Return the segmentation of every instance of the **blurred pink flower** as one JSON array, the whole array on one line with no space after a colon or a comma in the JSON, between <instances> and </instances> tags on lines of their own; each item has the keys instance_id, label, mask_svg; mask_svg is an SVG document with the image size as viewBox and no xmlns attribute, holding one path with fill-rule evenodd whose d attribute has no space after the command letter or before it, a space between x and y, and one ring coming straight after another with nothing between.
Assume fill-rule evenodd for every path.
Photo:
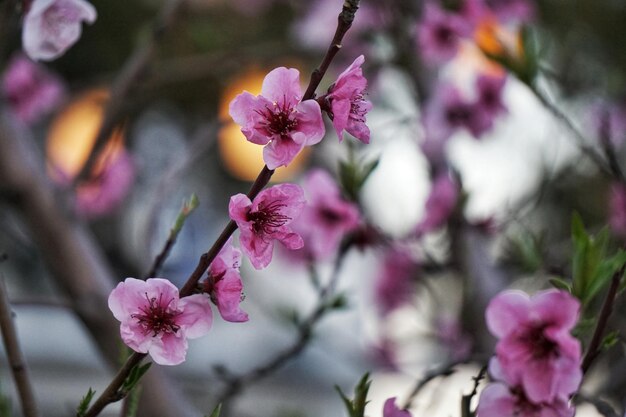
<instances>
[{"instance_id":1,"label":"blurred pink flower","mask_svg":"<svg viewBox=\"0 0 626 417\"><path fill-rule=\"evenodd\" d=\"M125 344L137 352L149 354L156 363L163 365L177 365L185 360L188 344L186 340L200 337L209 332L212 322L212 314L208 297L198 294L179 299L178 289L168 280L159 278L150 278L145 281L128 277L124 282L119 283L109 296L108 305L116 319L121 322L120 333Z\"/></svg>"},{"instance_id":2,"label":"blurred pink flower","mask_svg":"<svg viewBox=\"0 0 626 417\"><path fill-rule=\"evenodd\" d=\"M340 190L334 180L327 172L320 169L316 169L310 172L306 177L304 185L308 199L308 203L304 208L302 214L294 224L294 228L303 237L305 244L304 250L311 254L313 258L318 260L327 258L335 253L344 235L358 228L360 218L359 211L356 205L342 198Z\"/></svg>"},{"instance_id":3,"label":"blurred pink flower","mask_svg":"<svg viewBox=\"0 0 626 417\"><path fill-rule=\"evenodd\" d=\"M367 86L367 81L363 76L361 67L364 62L364 56L360 55L345 71L340 74L335 82L329 89L326 98L330 104L330 114L336 131L340 141L343 140L343 132L344 130L354 136L362 142L366 144L370 142L370 131L366 124L366 114L372 107L372 103L364 99L365 90Z\"/></svg>"},{"instance_id":4,"label":"blurred pink flower","mask_svg":"<svg viewBox=\"0 0 626 417\"><path fill-rule=\"evenodd\" d=\"M325 129L319 104L314 100L300 101L302 97L298 70L281 67L275 69L268 73L263 82L261 95L256 97L246 91L238 96L230 103L229 112L234 121L242 127L241 131L250 142L262 145L266 145L263 151L263 158L269 169L275 169L281 166L286 166L291 162L304 146L311 146L321 141L325 133Z\"/></svg>"},{"instance_id":5,"label":"blurred pink flower","mask_svg":"<svg viewBox=\"0 0 626 417\"><path fill-rule=\"evenodd\" d=\"M135 167L131 156L125 150L111 157L99 174L87 182L79 184L77 190L76 209L77 213L86 218L96 218L106 215L110 213L120 206L130 191L134 182L135 174Z\"/></svg>"},{"instance_id":6,"label":"blurred pink flower","mask_svg":"<svg viewBox=\"0 0 626 417\"><path fill-rule=\"evenodd\" d=\"M430 193L425 206L425 215L421 222L418 224L416 232L419 235L432 231L444 226L451 214L453 213L456 206L459 194L458 185L452 180L448 174L444 173L434 179Z\"/></svg>"},{"instance_id":7,"label":"blurred pink flower","mask_svg":"<svg viewBox=\"0 0 626 417\"><path fill-rule=\"evenodd\" d=\"M620 183L615 182L610 188L609 205L609 224L613 233L623 238L626 237L626 187Z\"/></svg>"},{"instance_id":8,"label":"blurred pink flower","mask_svg":"<svg viewBox=\"0 0 626 417\"><path fill-rule=\"evenodd\" d=\"M64 87L59 79L48 71L42 66L32 61L23 55L17 54L12 57L2 78L2 92L7 98L11 108L16 116L23 122L28 124L36 122L48 113L54 110L62 101L65 95Z\"/></svg>"},{"instance_id":9,"label":"blurred pink flower","mask_svg":"<svg viewBox=\"0 0 626 417\"><path fill-rule=\"evenodd\" d=\"M510 386L520 386L529 401L536 404L546 402L550 403L559 400L567 401L570 395L576 392L582 379L580 342L569 333L578 320L580 302L564 290L548 290L537 293L532 298L520 291L505 291L493 298L486 309L486 321L490 332L499 339L496 348L496 357L490 362L490 371L495 378L504 381Z\"/></svg>"},{"instance_id":10,"label":"blurred pink flower","mask_svg":"<svg viewBox=\"0 0 626 417\"><path fill-rule=\"evenodd\" d=\"M510 388L501 383L494 383L488 385L481 394L477 408L477 417L573 417L575 412L574 408L569 406L567 400L557 398L553 402L536 404L530 401L525 397L523 391L519 388Z\"/></svg>"},{"instance_id":11,"label":"blurred pink flower","mask_svg":"<svg viewBox=\"0 0 626 417\"><path fill-rule=\"evenodd\" d=\"M208 268L208 277L204 284L204 291L209 294L212 302L217 306L221 316L224 320L232 322L244 322L249 320L248 315L240 308L240 304L243 298L242 294L243 286L239 270L241 258L241 251L232 245L229 240Z\"/></svg>"},{"instance_id":12,"label":"blurred pink flower","mask_svg":"<svg viewBox=\"0 0 626 417\"><path fill-rule=\"evenodd\" d=\"M399 307L411 301L415 293L415 283L419 276L419 265L404 250L398 249L392 249L386 253L375 284L375 299L379 309L383 314L387 314Z\"/></svg>"},{"instance_id":13,"label":"blurred pink flower","mask_svg":"<svg viewBox=\"0 0 626 417\"><path fill-rule=\"evenodd\" d=\"M294 184L282 184L271 187L260 192L252 202L245 194L238 194L231 197L229 207L230 218L237 223L240 230L240 240L243 251L248 257L255 268L260 269L265 268L271 262L274 244L274 240L278 240L289 249L300 249L303 245L303 239L291 230L290 223L299 216L306 202L302 188Z\"/></svg>"},{"instance_id":14,"label":"blurred pink flower","mask_svg":"<svg viewBox=\"0 0 626 417\"><path fill-rule=\"evenodd\" d=\"M506 23L510 22L517 23L526 23L530 22L535 18L536 12L533 0L467 0L468 6L473 15L484 18L490 15L495 16L498 20Z\"/></svg>"},{"instance_id":15,"label":"blurred pink flower","mask_svg":"<svg viewBox=\"0 0 626 417\"><path fill-rule=\"evenodd\" d=\"M34 0L24 19L22 38L24 51L32 60L52 60L60 56L80 38L82 29L82 22L92 23L96 20L97 14L95 8L88 2L84 0Z\"/></svg>"},{"instance_id":16,"label":"blurred pink flower","mask_svg":"<svg viewBox=\"0 0 626 417\"><path fill-rule=\"evenodd\" d=\"M463 329L459 320L452 317L441 316L436 319L434 326L435 328L435 334L438 340L448 352L450 359L454 361L461 361L468 358L472 348L472 339Z\"/></svg>"},{"instance_id":17,"label":"blurred pink flower","mask_svg":"<svg viewBox=\"0 0 626 417\"><path fill-rule=\"evenodd\" d=\"M603 102L592 105L590 112L591 118L590 122L595 130L594 134L600 142L609 144L617 148L621 147L626 140L626 102Z\"/></svg>"},{"instance_id":18,"label":"blurred pink flower","mask_svg":"<svg viewBox=\"0 0 626 417\"><path fill-rule=\"evenodd\" d=\"M507 79L505 75L483 75L478 76L476 83L477 97L475 106L479 114L479 118L483 121L482 126L482 130L479 134L492 128L494 121L498 116L507 112L507 109L502 99L503 90Z\"/></svg>"},{"instance_id":19,"label":"blurred pink flower","mask_svg":"<svg viewBox=\"0 0 626 417\"><path fill-rule=\"evenodd\" d=\"M460 40L464 37L471 35L471 24L461 15L443 10L436 2L428 1L424 6L421 19L418 23L417 30L417 35L419 52L426 62L436 64L444 62L454 57L458 51Z\"/></svg>"},{"instance_id":20,"label":"blurred pink flower","mask_svg":"<svg viewBox=\"0 0 626 417\"><path fill-rule=\"evenodd\" d=\"M383 417L412 417L411 413L407 410L403 410L399 409L395 403L397 397L393 397L386 400L384 404L383 411Z\"/></svg>"}]
</instances>

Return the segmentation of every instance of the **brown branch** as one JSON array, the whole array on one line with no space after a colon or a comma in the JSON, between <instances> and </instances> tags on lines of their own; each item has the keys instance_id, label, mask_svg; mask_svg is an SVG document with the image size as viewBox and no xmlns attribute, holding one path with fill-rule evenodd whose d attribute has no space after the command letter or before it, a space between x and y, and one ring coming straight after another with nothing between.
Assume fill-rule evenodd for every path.
<instances>
[{"instance_id":1,"label":"brown branch","mask_svg":"<svg viewBox=\"0 0 626 417\"><path fill-rule=\"evenodd\" d=\"M119 324L108 311L107 300L115 281L101 250L86 228L67 215L42 169L43 159L30 136L10 119L7 111L0 106L0 189L12 198L6 201L14 207L30 230L30 235L39 249L44 261L61 289L71 303L73 311L83 323L105 358L113 366L119 362ZM191 416L188 403L183 403L176 392L159 369L155 369L145 378L143 394L143 412L151 417Z\"/></svg>"},{"instance_id":2,"label":"brown branch","mask_svg":"<svg viewBox=\"0 0 626 417\"><path fill-rule=\"evenodd\" d=\"M600 312L593 335L586 353L582 362L582 369L583 373L587 372L595 358L600 354L602 341L607 324L613 309L614 303L617 296L620 283L626 266L622 266L622 268L613 275L611 283Z\"/></svg>"},{"instance_id":3,"label":"brown branch","mask_svg":"<svg viewBox=\"0 0 626 417\"><path fill-rule=\"evenodd\" d=\"M24 417L37 417L41 416L37 406L25 359L20 348L18 336L14 325L12 313L5 284L4 277L0 273L0 327L7 357L10 366L20 399L21 406Z\"/></svg>"},{"instance_id":4,"label":"brown branch","mask_svg":"<svg viewBox=\"0 0 626 417\"><path fill-rule=\"evenodd\" d=\"M186 0L168 0L161 11L160 17L154 26L151 39L136 49L126 62L123 68L113 84L110 97L107 103L102 123L97 135L92 149L87 160L74 180L74 186L83 181L89 179L94 166L112 134L120 124L124 117L126 110L125 104L146 73L157 50L157 45L167 31L174 23L186 4Z\"/></svg>"},{"instance_id":5,"label":"brown branch","mask_svg":"<svg viewBox=\"0 0 626 417\"><path fill-rule=\"evenodd\" d=\"M306 319L299 324L297 328L297 338L291 345L280 351L265 363L251 370L244 374L234 377L229 374L224 368L220 369L220 372L226 374L228 380L226 388L215 403L221 404L224 410L226 410L229 402L237 395L241 393L248 386L270 375L278 370L291 360L296 357L307 347L311 340L315 326L324 316L329 310L331 298L335 291L336 286L338 282L339 274L345 256L350 246L345 244L339 252L336 258L331 277L326 285L320 289L317 304L315 308Z\"/></svg>"},{"instance_id":6,"label":"brown branch","mask_svg":"<svg viewBox=\"0 0 626 417\"><path fill-rule=\"evenodd\" d=\"M319 67L313 71L309 84L302 100L311 99L334 57L341 47L341 43L353 20L360 0L346 0L338 19L338 26L330 46ZM212 246L206 253L202 254L196 267L179 292L180 298L194 294L198 283L211 263L237 228L236 224L231 219ZM113 401L118 401L123 398L116 398L122 384L133 366L128 366L129 362L138 360L134 353L127 361L114 379L94 404L105 405ZM269 182L274 172L265 165L246 194L252 201ZM98 414L90 414L91 408L85 416L92 417ZM310 320L316 316L315 311ZM135 363L139 363L141 358ZM310 337L310 334L305 337Z\"/></svg>"}]
</instances>

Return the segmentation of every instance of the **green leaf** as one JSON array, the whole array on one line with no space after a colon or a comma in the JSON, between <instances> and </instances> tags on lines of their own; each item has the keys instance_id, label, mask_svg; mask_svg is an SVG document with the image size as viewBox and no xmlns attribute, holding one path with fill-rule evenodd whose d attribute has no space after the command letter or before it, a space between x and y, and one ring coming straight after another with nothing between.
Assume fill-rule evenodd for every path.
<instances>
[{"instance_id":1,"label":"green leaf","mask_svg":"<svg viewBox=\"0 0 626 417\"><path fill-rule=\"evenodd\" d=\"M128 376L124 382L121 388L122 392L127 393L131 391L137 384L143 376L148 370L151 367L152 363L150 362L143 365L139 364L133 367Z\"/></svg>"},{"instance_id":2,"label":"green leaf","mask_svg":"<svg viewBox=\"0 0 626 417\"><path fill-rule=\"evenodd\" d=\"M558 289L566 290L567 291L571 293L572 291L572 287L570 283L559 277L554 277L549 280L549 281L552 286Z\"/></svg>"},{"instance_id":3,"label":"green leaf","mask_svg":"<svg viewBox=\"0 0 626 417\"><path fill-rule=\"evenodd\" d=\"M348 303L347 298L345 294L342 293L337 295L330 300L328 304L328 308L331 309L338 309L338 310L347 308Z\"/></svg>"},{"instance_id":4,"label":"green leaf","mask_svg":"<svg viewBox=\"0 0 626 417\"><path fill-rule=\"evenodd\" d=\"M604 349L608 349L612 347L619 342L620 338L619 336L620 334L618 330L611 332L605 336L602 342L602 348Z\"/></svg>"},{"instance_id":5,"label":"green leaf","mask_svg":"<svg viewBox=\"0 0 626 417\"><path fill-rule=\"evenodd\" d=\"M222 405L220 404L218 404L213 411L209 417L219 417L221 412L221 409Z\"/></svg>"},{"instance_id":6,"label":"green leaf","mask_svg":"<svg viewBox=\"0 0 626 417\"><path fill-rule=\"evenodd\" d=\"M193 193L188 200L184 200L182 206L174 223L170 231L170 238L175 238L181 230L187 218L199 205L199 201L195 193Z\"/></svg>"},{"instance_id":7,"label":"green leaf","mask_svg":"<svg viewBox=\"0 0 626 417\"><path fill-rule=\"evenodd\" d=\"M368 392L371 384L371 380L369 380L369 373L366 373L361 379L354 390L354 399L350 400L337 385L335 388L338 392L345 406L348 411L349 417L365 417L365 408L368 402L367 399Z\"/></svg>"},{"instance_id":8,"label":"green leaf","mask_svg":"<svg viewBox=\"0 0 626 417\"><path fill-rule=\"evenodd\" d=\"M95 395L96 391L94 390L90 387L88 391L84 397L81 400L77 408L77 417L81 417L84 416L87 411L92 400Z\"/></svg>"}]
</instances>

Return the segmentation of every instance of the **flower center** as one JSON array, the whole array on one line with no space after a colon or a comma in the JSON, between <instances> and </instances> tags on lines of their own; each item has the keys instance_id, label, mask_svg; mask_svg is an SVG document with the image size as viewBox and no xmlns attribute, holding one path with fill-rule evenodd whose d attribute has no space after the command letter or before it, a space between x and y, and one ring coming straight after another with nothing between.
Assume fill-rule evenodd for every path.
<instances>
[{"instance_id":1,"label":"flower center","mask_svg":"<svg viewBox=\"0 0 626 417\"><path fill-rule=\"evenodd\" d=\"M515 387L510 389L516 399L514 407L513 414L516 417L532 417L540 415L542 409L541 405L535 404L529 401L521 388Z\"/></svg>"},{"instance_id":2,"label":"flower center","mask_svg":"<svg viewBox=\"0 0 626 417\"><path fill-rule=\"evenodd\" d=\"M150 298L146 291L145 296L149 304L139 308L141 312L130 316L137 320L146 333L151 332L154 338L161 333L176 333L180 328L175 319L181 312L168 308L173 300L172 298L164 304L161 293L158 299L155 297Z\"/></svg>"},{"instance_id":3,"label":"flower center","mask_svg":"<svg viewBox=\"0 0 626 417\"><path fill-rule=\"evenodd\" d=\"M247 215L247 221L252 222L253 231L257 234L272 234L276 228L280 227L286 224L291 218L279 212L281 208L286 207L286 204L275 201L265 206L259 206L258 210L254 212L249 212Z\"/></svg>"},{"instance_id":4,"label":"flower center","mask_svg":"<svg viewBox=\"0 0 626 417\"><path fill-rule=\"evenodd\" d=\"M442 44L450 44L454 42L455 38L455 34L453 30L449 26L445 25L439 25L435 30L435 38Z\"/></svg>"},{"instance_id":5,"label":"flower center","mask_svg":"<svg viewBox=\"0 0 626 417\"><path fill-rule=\"evenodd\" d=\"M277 102L273 103L273 107L267 106L264 112L260 111L256 112L265 118L261 123L261 127L265 129L270 135L288 136L289 132L296 128L298 122L294 117L294 110L288 106L286 98L284 98L282 104Z\"/></svg>"},{"instance_id":6,"label":"flower center","mask_svg":"<svg viewBox=\"0 0 626 417\"><path fill-rule=\"evenodd\" d=\"M349 117L355 121L365 123L365 114L367 113L367 109L360 106L365 102L362 94L357 94L352 97L350 104L351 106Z\"/></svg>"},{"instance_id":7,"label":"flower center","mask_svg":"<svg viewBox=\"0 0 626 417\"><path fill-rule=\"evenodd\" d=\"M470 123L471 115L471 110L468 105L462 104L457 104L448 108L446 112L446 118L448 122L451 126L463 126Z\"/></svg>"},{"instance_id":8,"label":"flower center","mask_svg":"<svg viewBox=\"0 0 626 417\"><path fill-rule=\"evenodd\" d=\"M343 216L330 208L324 207L319 210L319 215L324 222L331 226L335 225L343 220Z\"/></svg>"},{"instance_id":9,"label":"flower center","mask_svg":"<svg viewBox=\"0 0 626 417\"><path fill-rule=\"evenodd\" d=\"M526 334L523 340L532 346L532 354L534 359L544 359L557 354L558 346L555 342L547 338L545 334L545 325L541 325L536 327Z\"/></svg>"}]
</instances>

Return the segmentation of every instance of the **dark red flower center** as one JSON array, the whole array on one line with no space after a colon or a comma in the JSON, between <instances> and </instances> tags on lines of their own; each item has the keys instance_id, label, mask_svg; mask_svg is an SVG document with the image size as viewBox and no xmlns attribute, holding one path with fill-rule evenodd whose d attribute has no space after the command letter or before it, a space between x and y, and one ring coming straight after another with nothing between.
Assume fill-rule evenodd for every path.
<instances>
[{"instance_id":1,"label":"dark red flower center","mask_svg":"<svg viewBox=\"0 0 626 417\"><path fill-rule=\"evenodd\" d=\"M546 325L542 325L533 328L523 336L523 342L532 346L532 354L534 359L544 359L558 354L558 344L549 339L545 334Z\"/></svg>"},{"instance_id":2,"label":"dark red flower center","mask_svg":"<svg viewBox=\"0 0 626 417\"><path fill-rule=\"evenodd\" d=\"M266 235L274 233L276 228L278 228L284 225L291 220L291 218L281 213L281 209L287 205L278 201L273 201L266 205L260 205L257 211L247 213L246 220L252 223L252 228L255 234L262 235Z\"/></svg>"},{"instance_id":3,"label":"dark red flower center","mask_svg":"<svg viewBox=\"0 0 626 417\"><path fill-rule=\"evenodd\" d=\"M446 110L445 116L447 121L450 125L455 127L468 125L472 117L472 110L470 106L464 103L459 103L450 106Z\"/></svg>"},{"instance_id":4,"label":"dark red flower center","mask_svg":"<svg viewBox=\"0 0 626 417\"><path fill-rule=\"evenodd\" d=\"M343 220L344 216L336 211L327 207L323 207L318 210L319 217L327 224L331 226L335 225Z\"/></svg>"},{"instance_id":5,"label":"dark red flower center","mask_svg":"<svg viewBox=\"0 0 626 417\"><path fill-rule=\"evenodd\" d=\"M180 328L175 319L182 312L170 309L169 306L173 299L163 303L162 294L160 294L158 299L155 297L150 298L146 291L145 295L148 305L138 308L141 312L130 316L137 320L146 333L151 332L154 337L161 333L176 333Z\"/></svg>"},{"instance_id":6,"label":"dark red flower center","mask_svg":"<svg viewBox=\"0 0 626 417\"><path fill-rule=\"evenodd\" d=\"M274 103L273 107L266 106L265 111L261 111L257 110L257 113L263 116L264 120L261 124L261 127L270 135L288 136L290 132L296 128L298 124L294 110L288 104L286 98L284 98L282 103Z\"/></svg>"},{"instance_id":7,"label":"dark red flower center","mask_svg":"<svg viewBox=\"0 0 626 417\"><path fill-rule=\"evenodd\" d=\"M435 28L434 35L438 42L442 44L451 44L455 41L456 37L456 33L452 29L452 28L445 24L441 24Z\"/></svg>"}]
</instances>

